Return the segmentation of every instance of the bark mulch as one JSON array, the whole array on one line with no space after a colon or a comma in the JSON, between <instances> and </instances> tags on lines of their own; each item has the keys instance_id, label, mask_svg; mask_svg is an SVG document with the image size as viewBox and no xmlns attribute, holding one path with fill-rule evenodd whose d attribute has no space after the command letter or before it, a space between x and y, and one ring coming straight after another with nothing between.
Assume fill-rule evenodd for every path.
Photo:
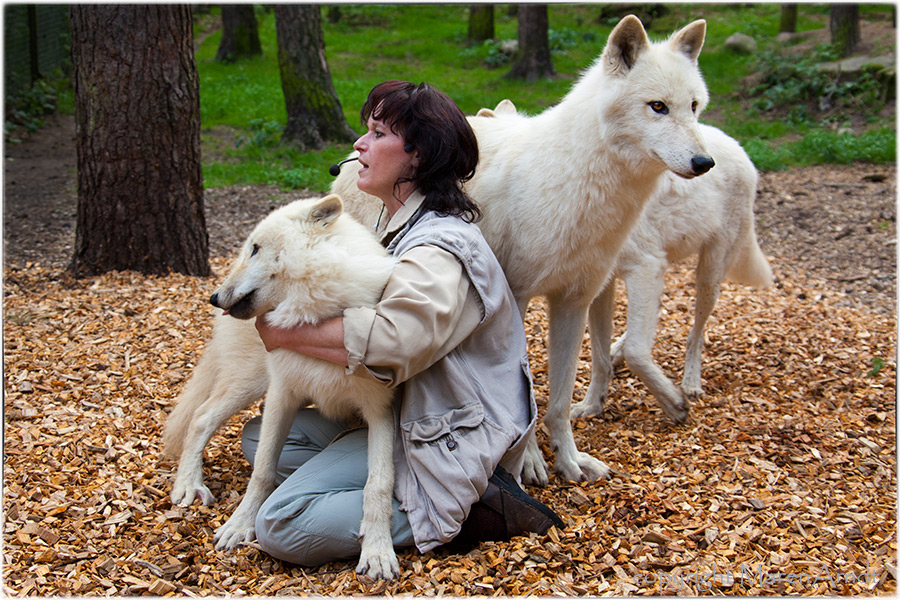
<instances>
[{"instance_id":1,"label":"bark mulch","mask_svg":"<svg viewBox=\"0 0 900 600\"><path fill-rule=\"evenodd\" d=\"M389 583L355 575L353 561L303 569L268 557L253 545L228 552L213 550L212 533L231 515L251 473L239 450L239 428L258 408L234 417L206 449L207 482L219 501L210 507L175 508L167 498L175 465L160 458L160 436L165 419L210 333L210 312L204 303L217 278L151 277L122 272L68 283L57 270L33 264L4 272L4 326L5 445L3 515L3 593L10 596L179 595L194 596L387 594L454 595L879 595L896 593L896 314L853 303L826 281L805 276L785 259L772 260L779 284L762 292L727 284L709 326L703 371L707 395L694 404L687 424L671 425L638 380L623 368L612 386L610 406L602 418L574 422L577 444L616 469L611 480L577 484L552 477L548 488L528 490L563 516L566 528L500 543L485 543L465 554L400 552L402 577ZM692 269L683 265L669 275L654 357L672 377L680 377L683 349L693 310ZM527 325L539 403L546 403L546 322L542 301L532 302ZM589 350L585 344L575 397L580 400L589 378ZM225 259L215 259L216 273L224 273ZM545 430L538 430L547 455Z\"/></svg>"}]
</instances>

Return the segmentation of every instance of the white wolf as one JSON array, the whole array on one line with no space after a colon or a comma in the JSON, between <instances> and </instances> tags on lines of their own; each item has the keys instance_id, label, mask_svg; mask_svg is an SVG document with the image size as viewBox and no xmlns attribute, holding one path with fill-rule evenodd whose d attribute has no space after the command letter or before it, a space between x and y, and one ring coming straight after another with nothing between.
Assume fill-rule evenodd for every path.
<instances>
[{"instance_id":1,"label":"white wolf","mask_svg":"<svg viewBox=\"0 0 900 600\"><path fill-rule=\"evenodd\" d=\"M625 17L610 34L605 50L559 104L533 117L498 110L495 115L469 118L479 144L480 159L475 176L465 187L484 212L479 224L505 272L523 315L531 298L545 295L549 305L549 354L550 396L545 420L556 455L554 469L568 480L598 479L609 474L607 465L576 447L569 419L579 350L583 339L588 308L607 282L619 251L663 173L667 170L687 179L707 172L714 164L704 145L697 119L709 98L697 61L705 36L706 24L702 19L685 26L664 42L651 43L638 17ZM365 200L356 188L357 171L345 168L331 189L343 196L353 214L367 214L377 199ZM547 485L547 467L536 441L532 436L522 476L525 483Z\"/></svg>"},{"instance_id":2,"label":"white wolf","mask_svg":"<svg viewBox=\"0 0 900 600\"><path fill-rule=\"evenodd\" d=\"M629 369L647 386L667 415L678 423L688 415L688 399L694 399L703 394L700 374L704 326L715 306L723 279L758 287L766 287L772 283L772 271L757 242L753 211L758 179L755 166L738 143L714 126L701 125L707 148L716 158L716 168L703 177L687 181L666 173L618 257L614 275L624 280L627 290L627 331L610 350L615 284L612 280L590 307L589 319L592 350L592 377L585 399L572 407L572 417L596 415L604 408L614 364L625 360ZM696 281L696 301L694 323L688 338L683 378L680 390L654 362L651 354L656 330L665 272L669 264L698 254Z\"/></svg>"},{"instance_id":3,"label":"white wolf","mask_svg":"<svg viewBox=\"0 0 900 600\"><path fill-rule=\"evenodd\" d=\"M216 548L232 548L255 537L255 518L260 506L274 488L277 462L297 409L311 404L330 418L362 417L368 424L368 476L364 491L363 518L359 529L363 547L357 571L375 577L391 577L400 573L390 534L391 501L394 484L392 390L372 380L346 375L342 366L286 350L265 352L251 319L261 315L276 326L289 327L302 322L316 322L339 315L345 307L376 305L395 263L371 232L343 212L342 200L336 194L320 199L295 201L270 213L251 232L225 281L209 300L230 315L218 317L211 340L166 426L165 439L168 452L182 455L171 500L188 506L197 495L206 503L213 498L202 481L202 451L209 438L226 419L259 398L268 386L257 453L248 489L234 514L215 534Z\"/></svg>"}]
</instances>

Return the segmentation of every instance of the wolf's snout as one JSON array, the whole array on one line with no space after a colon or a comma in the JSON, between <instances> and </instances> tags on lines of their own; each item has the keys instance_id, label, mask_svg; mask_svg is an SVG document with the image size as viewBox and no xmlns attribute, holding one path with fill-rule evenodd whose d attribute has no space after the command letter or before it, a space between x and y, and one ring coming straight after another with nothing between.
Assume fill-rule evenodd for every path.
<instances>
[{"instance_id":1,"label":"wolf's snout","mask_svg":"<svg viewBox=\"0 0 900 600\"><path fill-rule=\"evenodd\" d=\"M703 175L715 166L715 162L712 157L708 156L699 155L693 157L691 160L691 164L692 170L695 175Z\"/></svg>"},{"instance_id":2,"label":"wolf's snout","mask_svg":"<svg viewBox=\"0 0 900 600\"><path fill-rule=\"evenodd\" d=\"M218 308L222 308L219 303L219 297L217 292L212 294L209 300L212 305Z\"/></svg>"}]
</instances>

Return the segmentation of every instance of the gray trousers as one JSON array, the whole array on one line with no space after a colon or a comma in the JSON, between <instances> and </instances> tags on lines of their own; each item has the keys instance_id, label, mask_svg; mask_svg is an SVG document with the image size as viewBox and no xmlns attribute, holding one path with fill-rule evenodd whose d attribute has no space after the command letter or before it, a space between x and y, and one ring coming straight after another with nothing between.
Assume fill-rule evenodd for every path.
<instances>
[{"instance_id":1,"label":"gray trousers","mask_svg":"<svg viewBox=\"0 0 900 600\"><path fill-rule=\"evenodd\" d=\"M277 478L278 486L259 510L255 526L258 543L271 556L288 562L305 566L317 566L331 561L352 559L359 556L361 546L358 534L362 515L363 490L367 477L367 428L349 429L345 423L327 419L313 408L298 410L279 460ZM399 509L399 501L394 497L391 524L394 547L414 546L414 539L406 514ZM242 451L252 465L258 447L261 417L255 417L245 425L242 435Z\"/></svg>"}]
</instances>

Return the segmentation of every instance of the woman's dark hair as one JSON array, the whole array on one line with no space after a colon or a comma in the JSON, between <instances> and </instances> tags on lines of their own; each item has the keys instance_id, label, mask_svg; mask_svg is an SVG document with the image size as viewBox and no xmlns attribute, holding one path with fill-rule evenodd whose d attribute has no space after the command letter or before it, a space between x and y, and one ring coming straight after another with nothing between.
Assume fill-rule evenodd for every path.
<instances>
[{"instance_id":1,"label":"woman's dark hair","mask_svg":"<svg viewBox=\"0 0 900 600\"><path fill-rule=\"evenodd\" d=\"M399 179L394 186L409 181L425 196L425 208L443 215L460 216L471 223L481 219L481 211L475 203L462 189L462 185L473 177L478 161L478 145L474 132L460 109L445 93L425 83L417 85L405 81L391 80L380 83L372 89L361 111L361 120L365 127L370 116L385 123L418 153L419 165L412 177Z\"/></svg>"}]
</instances>

